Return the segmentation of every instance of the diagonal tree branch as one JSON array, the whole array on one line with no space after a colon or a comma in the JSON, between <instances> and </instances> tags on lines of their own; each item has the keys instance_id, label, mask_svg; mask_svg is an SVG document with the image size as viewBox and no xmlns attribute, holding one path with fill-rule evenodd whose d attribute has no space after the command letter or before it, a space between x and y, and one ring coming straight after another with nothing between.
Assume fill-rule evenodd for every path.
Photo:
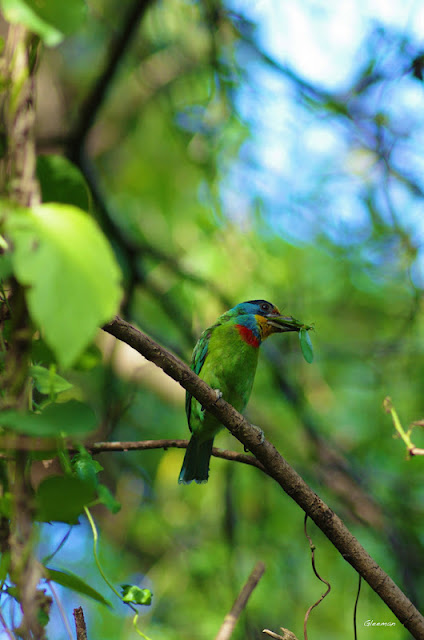
<instances>
[{"instance_id":1,"label":"diagonal tree branch","mask_svg":"<svg viewBox=\"0 0 424 640\"><path fill-rule=\"evenodd\" d=\"M195 397L209 411L219 419L241 443L250 450L263 465L266 471L318 526L346 560L368 583L393 612L398 619L417 640L424 638L424 618L407 597L367 552L339 518L312 490L280 454L271 443L266 440L262 443L258 440L257 430L253 429L247 420L222 398L217 401L215 392L184 363L127 322L118 317L103 327L105 331L126 343L162 369Z\"/></svg>"},{"instance_id":2,"label":"diagonal tree branch","mask_svg":"<svg viewBox=\"0 0 424 640\"><path fill-rule=\"evenodd\" d=\"M121 29L117 36L110 45L108 58L103 71L100 75L80 108L79 118L71 135L68 150L68 155L70 159L78 164L86 138L95 120L117 71L119 65L129 46L142 18L153 0L134 0L125 18Z\"/></svg>"}]
</instances>

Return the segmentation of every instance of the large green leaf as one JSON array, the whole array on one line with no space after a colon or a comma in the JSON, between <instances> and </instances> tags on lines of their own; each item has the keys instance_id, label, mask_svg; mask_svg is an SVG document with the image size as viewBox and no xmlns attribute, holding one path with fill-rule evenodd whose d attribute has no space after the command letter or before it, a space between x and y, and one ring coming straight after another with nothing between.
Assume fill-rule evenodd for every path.
<instances>
[{"instance_id":1,"label":"large green leaf","mask_svg":"<svg viewBox=\"0 0 424 640\"><path fill-rule=\"evenodd\" d=\"M92 502L95 496L95 491L89 484L78 478L66 475L68 476L50 476L40 483L35 496L37 510L36 515L37 520L44 521L59 521L74 524L78 523L78 518L81 514L86 506Z\"/></svg>"},{"instance_id":2,"label":"large green leaf","mask_svg":"<svg viewBox=\"0 0 424 640\"><path fill-rule=\"evenodd\" d=\"M110 602L104 598L101 594L77 576L68 571L62 571L46 568L46 577L50 580L62 586L70 589L76 592L89 597L107 606L111 606Z\"/></svg>"},{"instance_id":3,"label":"large green leaf","mask_svg":"<svg viewBox=\"0 0 424 640\"><path fill-rule=\"evenodd\" d=\"M12 240L14 248L12 259L15 276L22 285L28 287L26 292L29 311L34 321L41 329L47 342L54 352L59 363L65 367L70 366L94 337L96 330L116 313L121 298L120 271L110 247L95 221L84 211L69 205L50 203L27 209L18 209L9 211L5 224L7 235Z\"/></svg>"},{"instance_id":4,"label":"large green leaf","mask_svg":"<svg viewBox=\"0 0 424 640\"><path fill-rule=\"evenodd\" d=\"M91 408L84 404L71 399L71 401L61 404L50 404L41 413L37 414L32 412L21 412L13 410L7 410L0 413L0 426L28 435L46 437L65 435L82 435L88 433L94 429L96 425L96 418L94 413Z\"/></svg>"}]
</instances>

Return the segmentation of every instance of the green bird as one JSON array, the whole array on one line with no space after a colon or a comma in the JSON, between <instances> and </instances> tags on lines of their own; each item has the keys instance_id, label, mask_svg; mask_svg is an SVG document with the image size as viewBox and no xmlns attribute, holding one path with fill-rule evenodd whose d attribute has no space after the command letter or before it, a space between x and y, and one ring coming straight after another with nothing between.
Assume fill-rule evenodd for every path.
<instances>
[{"instance_id":1,"label":"green bird","mask_svg":"<svg viewBox=\"0 0 424 640\"><path fill-rule=\"evenodd\" d=\"M219 317L216 322L202 333L194 349L191 362L191 369L210 386L217 391L217 397L222 397L241 413L244 409L250 396L256 371L260 344L271 334L292 331L299 331L304 326L293 318L282 316L277 307L264 300L252 300L237 305ZM223 426L216 417L204 410L201 404L187 391L185 404L188 423L192 435L186 451L178 483L204 483L208 480L210 460L214 437Z\"/></svg>"}]
</instances>

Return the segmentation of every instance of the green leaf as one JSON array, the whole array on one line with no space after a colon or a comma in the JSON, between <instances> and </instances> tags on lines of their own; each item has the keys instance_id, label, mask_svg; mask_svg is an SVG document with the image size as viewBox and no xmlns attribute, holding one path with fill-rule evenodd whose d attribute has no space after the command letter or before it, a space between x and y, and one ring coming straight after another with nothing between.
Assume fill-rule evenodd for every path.
<instances>
[{"instance_id":1,"label":"green leaf","mask_svg":"<svg viewBox=\"0 0 424 640\"><path fill-rule=\"evenodd\" d=\"M64 36L58 29L41 18L25 0L1 0L0 5L3 11L4 16L9 23L16 24L21 24L25 26L32 32L40 36L47 46L56 46L63 40Z\"/></svg>"},{"instance_id":2,"label":"green leaf","mask_svg":"<svg viewBox=\"0 0 424 640\"><path fill-rule=\"evenodd\" d=\"M86 16L86 4L84 0L67 0L63 2L56 0L26 0L27 5L45 22L54 27L63 34L69 35L77 31L81 26Z\"/></svg>"},{"instance_id":3,"label":"green leaf","mask_svg":"<svg viewBox=\"0 0 424 640\"><path fill-rule=\"evenodd\" d=\"M35 498L37 507L36 518L41 521L59 521L74 524L78 523L78 518L81 514L86 506L92 502L95 496L95 490L90 485L76 477L66 475L64 476L50 476L41 482L37 490Z\"/></svg>"},{"instance_id":4,"label":"green leaf","mask_svg":"<svg viewBox=\"0 0 424 640\"><path fill-rule=\"evenodd\" d=\"M97 490L99 502L105 505L111 513L115 514L119 512L121 508L120 502L114 497L108 488L104 484L99 484Z\"/></svg>"},{"instance_id":5,"label":"green leaf","mask_svg":"<svg viewBox=\"0 0 424 640\"><path fill-rule=\"evenodd\" d=\"M88 406L75 400L64 403L53 403L48 405L41 413L25 412L21 412L13 410L7 410L0 413L0 426L28 435L46 437L52 437L64 435L83 435L93 430L97 425L96 417L92 409Z\"/></svg>"},{"instance_id":6,"label":"green leaf","mask_svg":"<svg viewBox=\"0 0 424 640\"><path fill-rule=\"evenodd\" d=\"M37 611L37 619L41 626L45 627L48 624L49 620L49 616L48 612L44 609L40 607L39 607Z\"/></svg>"},{"instance_id":7,"label":"green leaf","mask_svg":"<svg viewBox=\"0 0 424 640\"><path fill-rule=\"evenodd\" d=\"M299 336L301 348L304 358L308 363L312 363L314 355L313 354L313 349L312 345L308 331L306 327L302 327L299 332Z\"/></svg>"},{"instance_id":8,"label":"green leaf","mask_svg":"<svg viewBox=\"0 0 424 640\"><path fill-rule=\"evenodd\" d=\"M29 368L29 374L33 377L35 388L41 393L47 395L56 394L68 390L74 386L63 378L54 372L52 368L49 370L39 365L35 365Z\"/></svg>"},{"instance_id":9,"label":"green leaf","mask_svg":"<svg viewBox=\"0 0 424 640\"><path fill-rule=\"evenodd\" d=\"M8 252L0 255L0 280L9 278L13 272L12 260L10 252Z\"/></svg>"},{"instance_id":10,"label":"green leaf","mask_svg":"<svg viewBox=\"0 0 424 640\"><path fill-rule=\"evenodd\" d=\"M85 18L86 12L86 5L84 0L67 0L63 3L56 0L14 0L1 0L0 5L7 21L14 24L23 24L32 32L40 36L47 46L56 46L68 35L78 30Z\"/></svg>"},{"instance_id":11,"label":"green leaf","mask_svg":"<svg viewBox=\"0 0 424 640\"><path fill-rule=\"evenodd\" d=\"M73 205L83 210L90 211L91 207L91 197L89 189L85 180L79 169L66 158L58 155L40 155L37 159L37 177L40 183L43 203L53 202Z\"/></svg>"},{"instance_id":12,"label":"green leaf","mask_svg":"<svg viewBox=\"0 0 424 640\"><path fill-rule=\"evenodd\" d=\"M41 337L38 339L33 339L31 347L31 361L39 363L45 365L50 365L56 363L55 357L52 351L45 341Z\"/></svg>"},{"instance_id":13,"label":"green leaf","mask_svg":"<svg viewBox=\"0 0 424 640\"><path fill-rule=\"evenodd\" d=\"M104 468L97 461L93 459L89 453L83 448L72 460L72 466L76 476L91 486L96 490L98 483L98 479L97 474Z\"/></svg>"},{"instance_id":14,"label":"green leaf","mask_svg":"<svg viewBox=\"0 0 424 640\"><path fill-rule=\"evenodd\" d=\"M120 272L109 244L94 220L86 213L74 206L51 203L24 210L18 209L9 211L5 223L6 230L14 245L12 260L16 278L25 287L28 306L32 318L42 331L45 339L54 352L59 363L64 367L69 367L92 340L98 328L112 317L117 311L121 297Z\"/></svg>"},{"instance_id":15,"label":"green leaf","mask_svg":"<svg viewBox=\"0 0 424 640\"><path fill-rule=\"evenodd\" d=\"M47 578L52 581L62 586L70 589L78 593L89 597L107 606L111 607L110 602L103 597L100 593L90 586L77 576L67 571L62 571L46 568Z\"/></svg>"},{"instance_id":16,"label":"green leaf","mask_svg":"<svg viewBox=\"0 0 424 640\"><path fill-rule=\"evenodd\" d=\"M134 604L150 606L152 599L152 592L148 589L142 589L134 585L121 585L122 593L122 598L123 602Z\"/></svg>"}]
</instances>

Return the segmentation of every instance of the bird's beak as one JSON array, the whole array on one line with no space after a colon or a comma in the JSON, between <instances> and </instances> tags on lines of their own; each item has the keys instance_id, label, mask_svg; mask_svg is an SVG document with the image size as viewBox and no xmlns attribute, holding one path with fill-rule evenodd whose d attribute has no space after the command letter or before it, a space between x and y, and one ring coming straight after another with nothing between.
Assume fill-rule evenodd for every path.
<instances>
[{"instance_id":1,"label":"bird's beak","mask_svg":"<svg viewBox=\"0 0 424 640\"><path fill-rule=\"evenodd\" d=\"M312 328L312 327L300 322L292 317L287 317L279 315L274 315L270 314L266 316L267 324L274 328L274 332L286 332L295 331L299 332L302 327L308 330Z\"/></svg>"}]
</instances>

